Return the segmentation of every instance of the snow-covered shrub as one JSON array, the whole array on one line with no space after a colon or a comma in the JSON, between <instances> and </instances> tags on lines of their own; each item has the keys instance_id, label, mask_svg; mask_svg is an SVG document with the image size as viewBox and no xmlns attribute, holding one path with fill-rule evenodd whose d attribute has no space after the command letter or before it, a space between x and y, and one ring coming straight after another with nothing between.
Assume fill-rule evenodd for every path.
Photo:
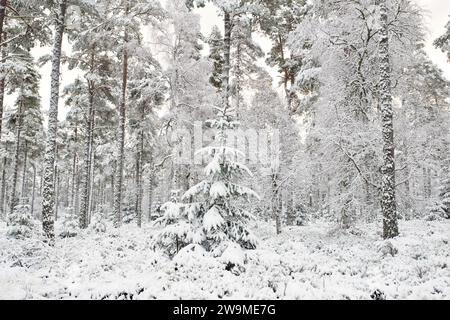
<instances>
[{"instance_id":1,"label":"snow-covered shrub","mask_svg":"<svg viewBox=\"0 0 450 320\"><path fill-rule=\"evenodd\" d=\"M182 204L170 201L161 206L162 216L155 221L155 224L160 224L165 227L153 237L153 246L161 248L171 257L178 253L182 248L188 244L193 242L191 228L188 218L186 215L185 208Z\"/></svg>"},{"instance_id":2,"label":"snow-covered shrub","mask_svg":"<svg viewBox=\"0 0 450 320\"><path fill-rule=\"evenodd\" d=\"M34 228L34 223L30 212L31 212L30 206L26 204L19 204L15 206L15 207L12 213L8 217L8 223L7 236L19 239L27 238L31 237L33 228Z\"/></svg>"},{"instance_id":3,"label":"snow-covered shrub","mask_svg":"<svg viewBox=\"0 0 450 320\"><path fill-rule=\"evenodd\" d=\"M124 224L128 224L132 222L136 217L136 213L134 209L130 206L124 206L123 210L122 211L122 221Z\"/></svg>"},{"instance_id":4,"label":"snow-covered shrub","mask_svg":"<svg viewBox=\"0 0 450 320\"><path fill-rule=\"evenodd\" d=\"M73 237L77 235L79 230L79 223L74 211L73 208L67 208L63 218L63 229L61 233L60 232L60 237L65 238L69 237Z\"/></svg>"},{"instance_id":5,"label":"snow-covered shrub","mask_svg":"<svg viewBox=\"0 0 450 320\"><path fill-rule=\"evenodd\" d=\"M445 179L442 185L439 189L439 197L433 204L429 209L429 214L424 218L429 221L444 219L450 219L450 179Z\"/></svg>"},{"instance_id":6,"label":"snow-covered shrub","mask_svg":"<svg viewBox=\"0 0 450 320\"><path fill-rule=\"evenodd\" d=\"M152 205L152 209L150 217L151 221L153 221L157 220L157 219L162 217L163 213L162 208L162 203L158 200Z\"/></svg>"},{"instance_id":7,"label":"snow-covered shrub","mask_svg":"<svg viewBox=\"0 0 450 320\"><path fill-rule=\"evenodd\" d=\"M91 224L94 231L98 233L102 233L106 232L106 222L105 222L107 215L104 210L99 210L94 213L92 217L92 222Z\"/></svg>"},{"instance_id":8,"label":"snow-covered shrub","mask_svg":"<svg viewBox=\"0 0 450 320\"><path fill-rule=\"evenodd\" d=\"M306 225L307 219L307 211L305 207L303 205L299 204L300 205L296 205L294 209L295 209L295 213L294 224L298 226L302 226Z\"/></svg>"},{"instance_id":9,"label":"snow-covered shrub","mask_svg":"<svg viewBox=\"0 0 450 320\"><path fill-rule=\"evenodd\" d=\"M238 244L234 243L229 243L224 251L220 257L220 261L226 265L226 270L231 271L237 275L245 271L244 265L246 261L246 256L243 250Z\"/></svg>"}]
</instances>

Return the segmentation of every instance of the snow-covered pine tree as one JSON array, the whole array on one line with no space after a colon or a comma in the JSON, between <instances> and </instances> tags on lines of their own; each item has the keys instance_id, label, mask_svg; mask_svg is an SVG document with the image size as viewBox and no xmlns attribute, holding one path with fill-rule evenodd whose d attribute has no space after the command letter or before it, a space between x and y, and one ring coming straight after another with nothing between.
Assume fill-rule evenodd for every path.
<instances>
[{"instance_id":1,"label":"snow-covered pine tree","mask_svg":"<svg viewBox=\"0 0 450 320\"><path fill-rule=\"evenodd\" d=\"M187 203L177 203L174 198L163 206L164 216L156 221L166 224L163 230L155 236L155 244L163 248L170 243L174 243L177 250L188 244L195 244L203 246L207 251L211 251L216 256L220 256L230 244L237 244L243 248L252 249L257 246L257 239L249 229L248 224L252 218L251 214L237 205L239 199L249 200L253 197L259 199L258 195L252 190L237 183L244 174L251 174L250 170L243 164L236 161L237 157L243 155L240 151L226 145L226 131L236 128L237 123L232 120L233 109L218 107L218 119L209 121L210 125L217 130L216 144L202 149L197 152L213 157L204 169L205 179L192 187L182 197L182 201L196 199Z\"/></svg>"},{"instance_id":2,"label":"snow-covered pine tree","mask_svg":"<svg viewBox=\"0 0 450 320\"><path fill-rule=\"evenodd\" d=\"M249 16L244 16L239 18L235 19L233 31L231 58L233 64L230 71L232 75L231 87L234 98L234 106L236 114L236 119L240 121L240 115L244 106L243 92L249 87L249 84L256 74L261 73L262 69L256 63L257 59L264 57L264 52L258 44L252 37L255 26L252 25L252 20Z\"/></svg>"},{"instance_id":3,"label":"snow-covered pine tree","mask_svg":"<svg viewBox=\"0 0 450 320\"><path fill-rule=\"evenodd\" d=\"M448 62L450 62L450 21L448 21L445 27L446 29L445 33L438 38L433 42L434 46L442 50L442 52L446 53L447 55Z\"/></svg>"},{"instance_id":4,"label":"snow-covered pine tree","mask_svg":"<svg viewBox=\"0 0 450 320\"><path fill-rule=\"evenodd\" d=\"M92 224L91 224L94 231L98 233L102 233L106 232L107 226L106 227L107 214L106 212L107 208L102 206L100 206L98 210L93 214Z\"/></svg>"},{"instance_id":5,"label":"snow-covered pine tree","mask_svg":"<svg viewBox=\"0 0 450 320\"><path fill-rule=\"evenodd\" d=\"M119 120L117 134L117 162L114 191L114 202L115 226L119 227L121 223L121 210L123 198L123 185L124 175L126 120L128 91L129 71L129 59L135 51L129 49L136 45L139 47L142 37L140 29L134 26L144 24L153 24L164 17L164 13L158 1L150 0L139 0L137 1L123 0L117 5L117 1L106 1L109 26L114 29L121 38L118 53L121 57L121 85L118 109Z\"/></svg>"},{"instance_id":6,"label":"snow-covered pine tree","mask_svg":"<svg viewBox=\"0 0 450 320\"><path fill-rule=\"evenodd\" d=\"M257 192L262 198L260 205L261 213L265 218L269 217L275 220L277 234L281 232L281 217L284 199L284 208L292 210L291 194L298 185L299 190L302 186L295 182L294 175L297 170L294 160L294 155L300 148L300 139L296 122L290 115L286 105L272 87L272 79L268 73L262 73L251 83L256 91L250 104L247 108L243 108L240 122L242 127L258 130L262 138L266 138L268 143L267 150L261 147L259 157L260 161L256 164L248 164L251 171L255 173L253 177L249 179ZM289 223L294 219L289 216ZM278 140L283 136L282 143Z\"/></svg>"},{"instance_id":7,"label":"snow-covered pine tree","mask_svg":"<svg viewBox=\"0 0 450 320\"><path fill-rule=\"evenodd\" d=\"M199 214L203 216L202 223L204 238L204 246L208 251L212 251L217 255L221 254L229 242L234 242L244 248L251 249L256 247L257 239L248 228L248 222L252 219L252 215L237 204L239 199L244 199L248 201L253 197L259 200L259 196L251 189L239 184L240 179L246 174L252 175L246 165L235 160L244 154L232 146L227 146L227 131L236 129L238 123L233 120L234 109L224 106L216 107L218 118L208 121L211 127L217 130L214 145L202 149L196 152L210 155L212 159L204 169L205 179L190 189L183 195L182 200L197 199L197 201L187 205L186 210L192 215Z\"/></svg>"},{"instance_id":8,"label":"snow-covered pine tree","mask_svg":"<svg viewBox=\"0 0 450 320\"><path fill-rule=\"evenodd\" d=\"M284 89L289 112L295 112L298 105L298 97L295 86L297 79L297 75L302 64L302 60L297 57L297 52L293 52L289 45L288 40L290 33L294 31L308 12L309 6L305 0L261 0L267 9L266 14L262 18L259 23L264 34L267 35L272 42L272 47L266 60L267 65L278 68L278 72L281 73L281 82Z\"/></svg>"},{"instance_id":9,"label":"snow-covered pine tree","mask_svg":"<svg viewBox=\"0 0 450 320\"><path fill-rule=\"evenodd\" d=\"M63 219L63 225L62 230L59 235L61 236L59 237L66 238L73 237L77 235L79 231L78 218L73 208L66 208L66 210Z\"/></svg>"},{"instance_id":10,"label":"snow-covered pine tree","mask_svg":"<svg viewBox=\"0 0 450 320\"><path fill-rule=\"evenodd\" d=\"M69 64L69 69L80 68L84 73L84 82L80 83L84 97L83 101L80 105L84 112L83 121L84 136L83 155L83 165L82 170L80 214L79 217L80 227L84 229L88 227L91 210L92 197L91 182L93 164L95 121L96 115L99 111L100 107L104 106L106 100L112 100L110 89L115 83L112 79L113 69L113 60L111 56L114 47L111 40L108 36L109 29L106 25L105 17L97 12L90 10L83 10L83 14L79 17L75 17L77 20L77 28L73 28L69 35L69 39L73 41L73 50L72 55L68 58ZM95 27L96 32L85 32Z\"/></svg>"},{"instance_id":11,"label":"snow-covered pine tree","mask_svg":"<svg viewBox=\"0 0 450 320\"><path fill-rule=\"evenodd\" d=\"M218 27L215 24L212 28L211 32L207 39L207 42L209 46L209 58L213 63L213 71L210 77L210 83L219 90L221 89L222 85L221 81L221 77L223 72L223 66L224 60L223 62L222 47L223 46L222 39L222 35Z\"/></svg>"},{"instance_id":12,"label":"snow-covered pine tree","mask_svg":"<svg viewBox=\"0 0 450 320\"><path fill-rule=\"evenodd\" d=\"M155 143L156 128L158 121L155 111L157 107L164 101L164 94L166 90L166 84L163 78L161 67L148 49L143 48L138 56L130 60L130 102L133 107L130 111L129 120L131 140L130 146L135 157L135 183L136 187L135 198L136 224L141 228L143 211L142 207L144 188L143 176L145 167L152 167L151 159ZM148 174L152 175L152 171Z\"/></svg>"},{"instance_id":13,"label":"snow-covered pine tree","mask_svg":"<svg viewBox=\"0 0 450 320\"><path fill-rule=\"evenodd\" d=\"M27 238L31 237L35 225L31 214L30 205L24 200L17 203L12 211L12 213L8 215L8 221L7 236L19 239Z\"/></svg>"},{"instance_id":14,"label":"snow-covered pine tree","mask_svg":"<svg viewBox=\"0 0 450 320\"><path fill-rule=\"evenodd\" d=\"M26 166L28 151L27 141L34 130L40 130L35 127L35 123L42 126L42 118L40 112L39 82L40 76L35 67L34 62L28 49L26 48L21 51L22 59L16 61L16 67L12 75L10 73L10 85L14 87L18 88L18 96L16 100L16 110L11 115L10 121L13 125L15 129L15 151L13 159L13 167L12 182L10 200L10 213L14 210L18 203L19 199L17 189L19 171L20 154L23 149L26 155L23 159L24 175L26 172Z\"/></svg>"}]
</instances>

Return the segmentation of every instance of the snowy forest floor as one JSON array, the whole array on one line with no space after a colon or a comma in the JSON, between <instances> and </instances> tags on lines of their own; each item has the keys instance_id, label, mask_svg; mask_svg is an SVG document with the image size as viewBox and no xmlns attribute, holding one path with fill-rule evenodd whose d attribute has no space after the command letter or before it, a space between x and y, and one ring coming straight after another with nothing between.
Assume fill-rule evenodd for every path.
<instances>
[{"instance_id":1,"label":"snowy forest floor","mask_svg":"<svg viewBox=\"0 0 450 320\"><path fill-rule=\"evenodd\" d=\"M394 249L381 240L381 226L375 223L358 226L349 232L333 232L331 224L317 223L305 226L285 227L281 236L274 235L274 227L270 224L260 223L253 228L260 239L259 249L246 252L246 260L243 268L227 271L225 263L218 259L198 254L181 254L172 260L149 248L150 239L156 230L148 225L140 229L133 225L124 226L118 230L109 227L105 234L98 234L91 230L85 231L74 238L58 239L55 248L49 248L38 240L14 240L6 237L6 223L0 222L0 299L223 299L369 299L375 290L381 290L387 299L450 299L450 221L414 221L400 221L401 236L390 241Z\"/></svg>"}]
</instances>

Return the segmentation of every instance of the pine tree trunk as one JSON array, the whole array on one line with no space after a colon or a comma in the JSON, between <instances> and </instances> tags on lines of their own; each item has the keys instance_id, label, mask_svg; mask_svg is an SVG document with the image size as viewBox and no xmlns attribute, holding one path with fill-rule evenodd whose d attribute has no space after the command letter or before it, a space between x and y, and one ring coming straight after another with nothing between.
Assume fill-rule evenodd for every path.
<instances>
[{"instance_id":1,"label":"pine tree trunk","mask_svg":"<svg viewBox=\"0 0 450 320\"><path fill-rule=\"evenodd\" d=\"M90 174L89 196L88 215L87 213L88 221L88 226L90 223L93 210L95 204L96 198L94 198L95 193L94 192L94 186L95 180L94 182L95 168L95 155L93 147L93 140L91 137L91 157L90 164L91 162L90 170L89 174Z\"/></svg>"},{"instance_id":2,"label":"pine tree trunk","mask_svg":"<svg viewBox=\"0 0 450 320\"><path fill-rule=\"evenodd\" d=\"M26 196L26 191L27 185L26 180L27 182L27 171L28 145L27 141L25 139L24 144L24 155L23 166L22 179L21 196L22 198Z\"/></svg>"},{"instance_id":3,"label":"pine tree trunk","mask_svg":"<svg viewBox=\"0 0 450 320\"><path fill-rule=\"evenodd\" d=\"M115 194L115 179L117 167L117 161L115 160L113 160L112 168L111 183L111 208L114 208Z\"/></svg>"},{"instance_id":4,"label":"pine tree trunk","mask_svg":"<svg viewBox=\"0 0 450 320\"><path fill-rule=\"evenodd\" d=\"M142 178L142 163L144 144L144 138L143 129L141 129L140 132L139 136L139 141L136 165L136 184L137 188L136 197L136 202L135 207L137 218L137 223L138 227L141 227L142 223L142 197L143 193Z\"/></svg>"},{"instance_id":5,"label":"pine tree trunk","mask_svg":"<svg viewBox=\"0 0 450 320\"><path fill-rule=\"evenodd\" d=\"M55 18L55 34L53 46L52 57L51 88L50 104L48 116L48 126L44 165L43 191L42 210L42 220L44 233L49 240L50 245L54 245L54 170L56 150L56 143L58 123L58 109L60 78L60 71L62 43L65 25L65 20L67 5L67 0L59 0L57 11Z\"/></svg>"},{"instance_id":6,"label":"pine tree trunk","mask_svg":"<svg viewBox=\"0 0 450 320\"><path fill-rule=\"evenodd\" d=\"M128 33L125 29L123 48L122 67L122 92L121 99L119 107L119 117L118 140L118 159L116 171L116 180L114 206L114 214L115 218L114 225L117 229L121 224L121 216L122 194L123 173L124 167L124 151L125 135L126 113L126 98L128 75Z\"/></svg>"},{"instance_id":7,"label":"pine tree trunk","mask_svg":"<svg viewBox=\"0 0 450 320\"><path fill-rule=\"evenodd\" d=\"M398 228L396 206L395 187L395 163L394 154L395 150L394 141L393 116L392 98L391 91L389 46L388 23L386 0L380 0L380 26L381 24L379 47L380 73L380 81L379 85L380 89L382 124L383 152L382 181L382 195L381 204L383 216L383 239L392 238L398 235Z\"/></svg>"},{"instance_id":8,"label":"pine tree trunk","mask_svg":"<svg viewBox=\"0 0 450 320\"><path fill-rule=\"evenodd\" d=\"M7 158L5 157L3 158L2 171L2 181L0 195L0 209L2 214L3 215L1 216L6 218L5 202L6 192L6 174ZM5 148L5 152L7 152L7 148Z\"/></svg>"},{"instance_id":9,"label":"pine tree trunk","mask_svg":"<svg viewBox=\"0 0 450 320\"><path fill-rule=\"evenodd\" d=\"M77 175L77 157L75 153L73 157L72 168L71 189L70 195L69 206L69 207L74 208L75 192L76 183Z\"/></svg>"},{"instance_id":10,"label":"pine tree trunk","mask_svg":"<svg viewBox=\"0 0 450 320\"><path fill-rule=\"evenodd\" d=\"M86 112L86 119L85 124L86 132L84 142L84 154L83 171L81 191L81 202L79 220L79 225L81 229L85 229L88 225L89 205L89 200L91 161L91 156L92 150L91 146L92 140L91 138L93 133L92 131L93 121L93 101L94 95L93 91L92 84L89 84L89 98L88 109Z\"/></svg>"},{"instance_id":11,"label":"pine tree trunk","mask_svg":"<svg viewBox=\"0 0 450 320\"><path fill-rule=\"evenodd\" d=\"M5 77L4 73L0 73L0 138L1 140L2 133L3 111L4 104L5 86ZM7 0L0 0L0 44L4 41L3 34L3 27L5 22L6 12L6 8ZM0 59L3 61L5 57L3 46L0 45ZM0 62L0 64L3 64L3 62Z\"/></svg>"},{"instance_id":12,"label":"pine tree trunk","mask_svg":"<svg viewBox=\"0 0 450 320\"><path fill-rule=\"evenodd\" d=\"M272 174L272 205L271 203L272 209L272 215L273 215L275 219L276 229L276 233L277 235L281 233L281 201L280 192L277 181L277 174Z\"/></svg>"},{"instance_id":13,"label":"pine tree trunk","mask_svg":"<svg viewBox=\"0 0 450 320\"><path fill-rule=\"evenodd\" d=\"M33 163L32 165L33 171L33 180L32 189L31 206L31 216L33 216L34 212L35 193L36 183L36 167Z\"/></svg>"},{"instance_id":14,"label":"pine tree trunk","mask_svg":"<svg viewBox=\"0 0 450 320\"><path fill-rule=\"evenodd\" d=\"M223 107L228 110L229 106L229 88L230 72L231 66L230 62L231 46L231 41L232 25L230 13L226 10L224 13L224 56L223 73L222 77L223 95Z\"/></svg>"},{"instance_id":15,"label":"pine tree trunk","mask_svg":"<svg viewBox=\"0 0 450 320\"><path fill-rule=\"evenodd\" d=\"M77 152L75 151L73 156L72 169L72 178L71 193L69 207L73 208L73 212L75 212L74 208L75 198L75 191L77 175L78 166L77 161L78 155L77 157ZM74 143L76 144L78 141L78 120L77 118L75 122L74 137Z\"/></svg>"},{"instance_id":16,"label":"pine tree trunk","mask_svg":"<svg viewBox=\"0 0 450 320\"><path fill-rule=\"evenodd\" d=\"M6 216L5 204L6 188L6 172L7 158L5 157L3 158L2 173L2 189L0 193L0 208L2 211L2 216ZM5 152L8 151L6 148Z\"/></svg>"},{"instance_id":17,"label":"pine tree trunk","mask_svg":"<svg viewBox=\"0 0 450 320\"><path fill-rule=\"evenodd\" d=\"M0 217L5 217L6 215L4 208L5 197L6 183L5 179L6 175L6 167L7 161L6 157L3 158L2 173L2 185L0 193ZM5 87L5 78L4 73L0 73L0 142L2 137L2 129L4 105ZM0 0L0 44L3 42L4 38L3 28L5 21L7 0ZM3 46L0 45L0 58L3 61L5 54ZM4 62L0 62L1 65ZM6 151L6 145L5 147L5 153Z\"/></svg>"},{"instance_id":18,"label":"pine tree trunk","mask_svg":"<svg viewBox=\"0 0 450 320\"><path fill-rule=\"evenodd\" d=\"M79 178L77 173L77 175L75 188L74 203L74 210L75 216L79 216L80 204L80 195L79 197L80 189L80 176ZM77 172L79 171L77 167Z\"/></svg>"},{"instance_id":19,"label":"pine tree trunk","mask_svg":"<svg viewBox=\"0 0 450 320\"><path fill-rule=\"evenodd\" d=\"M151 221L152 219L152 213L153 195L153 171L150 171L149 175L148 176L148 221Z\"/></svg>"},{"instance_id":20,"label":"pine tree trunk","mask_svg":"<svg viewBox=\"0 0 450 320\"><path fill-rule=\"evenodd\" d=\"M16 123L15 152L13 162L13 173L11 190L10 199L10 213L11 215L16 205L18 204L19 200L17 196L17 190L18 172L19 164L20 144L22 125L22 117L23 103L22 99L19 103L17 114ZM24 89L21 89L22 94Z\"/></svg>"},{"instance_id":21,"label":"pine tree trunk","mask_svg":"<svg viewBox=\"0 0 450 320\"><path fill-rule=\"evenodd\" d=\"M55 221L59 220L58 219L59 207L59 190L60 186L59 185L60 179L59 168L57 164L55 167L55 176L54 174L55 179L54 183L55 187L55 194L54 198L55 206Z\"/></svg>"}]
</instances>

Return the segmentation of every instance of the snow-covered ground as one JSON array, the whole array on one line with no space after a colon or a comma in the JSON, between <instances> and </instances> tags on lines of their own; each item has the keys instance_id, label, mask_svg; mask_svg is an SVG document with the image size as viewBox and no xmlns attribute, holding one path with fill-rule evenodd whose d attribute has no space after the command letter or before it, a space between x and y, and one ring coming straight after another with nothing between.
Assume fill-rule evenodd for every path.
<instances>
[{"instance_id":1,"label":"snow-covered ground","mask_svg":"<svg viewBox=\"0 0 450 320\"><path fill-rule=\"evenodd\" d=\"M280 236L273 235L273 225L260 225L254 230L261 240L257 250L247 251L241 267L236 266L228 271L224 262L197 251L191 252L184 250L171 261L160 253L150 250L150 242L155 230L149 226L139 229L133 225L124 226L119 231L109 228L105 235L89 230L74 238L58 239L55 248L49 248L37 240L14 240L6 238L6 225L0 222L0 299L181 299L369 299L377 288L388 299L450 299L450 221L425 221L400 221L401 236L389 242L382 241L379 232L382 228L377 224L364 225L345 233L332 230L331 225L319 223L301 227L286 227Z\"/></svg>"}]
</instances>

